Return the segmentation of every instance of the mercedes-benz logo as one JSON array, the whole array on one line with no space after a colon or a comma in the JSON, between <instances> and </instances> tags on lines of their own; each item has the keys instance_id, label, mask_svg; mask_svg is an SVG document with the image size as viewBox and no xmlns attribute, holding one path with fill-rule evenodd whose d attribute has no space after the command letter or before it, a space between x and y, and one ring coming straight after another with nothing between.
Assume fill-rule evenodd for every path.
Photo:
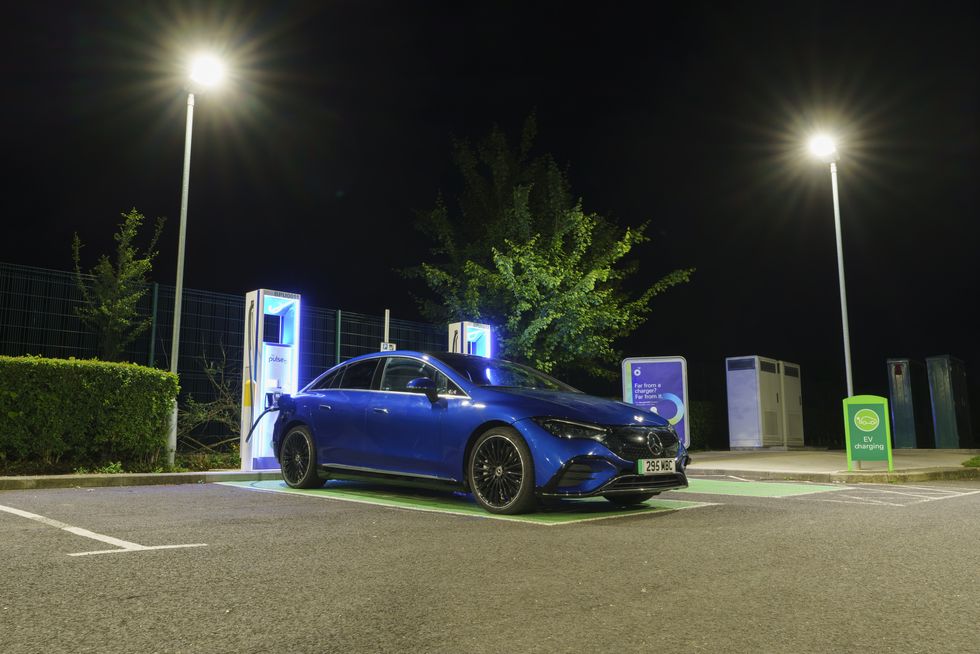
<instances>
[{"instance_id":1,"label":"mercedes-benz logo","mask_svg":"<svg viewBox=\"0 0 980 654\"><path fill-rule=\"evenodd\" d=\"M663 445L659 437L656 433L648 433L647 438L647 443L652 453L656 456L661 456L664 451Z\"/></svg>"}]
</instances>

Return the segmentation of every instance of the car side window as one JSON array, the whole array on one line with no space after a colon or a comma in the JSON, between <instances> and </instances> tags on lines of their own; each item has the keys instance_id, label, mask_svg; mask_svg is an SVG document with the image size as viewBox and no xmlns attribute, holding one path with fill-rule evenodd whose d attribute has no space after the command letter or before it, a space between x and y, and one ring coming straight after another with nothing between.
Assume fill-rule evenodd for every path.
<instances>
[{"instance_id":1,"label":"car side window","mask_svg":"<svg viewBox=\"0 0 980 654\"><path fill-rule=\"evenodd\" d=\"M454 396L465 396L464 392L459 387L456 383L448 379L446 375L437 371L438 377L436 381L439 394L446 394Z\"/></svg>"},{"instance_id":2,"label":"car side window","mask_svg":"<svg viewBox=\"0 0 980 654\"><path fill-rule=\"evenodd\" d=\"M407 385L411 380L422 377L433 377L432 373L436 372L432 367L419 360L403 357L388 357L382 376L380 390L385 391L410 392Z\"/></svg>"},{"instance_id":3,"label":"car side window","mask_svg":"<svg viewBox=\"0 0 980 654\"><path fill-rule=\"evenodd\" d=\"M414 379L424 377L431 379L435 382L438 394L445 395L464 395L456 384L450 381L446 375L438 370L433 366L419 360L405 357L390 357L387 361L382 375L380 391L413 392L408 387L408 383Z\"/></svg>"},{"instance_id":4,"label":"car side window","mask_svg":"<svg viewBox=\"0 0 980 654\"><path fill-rule=\"evenodd\" d=\"M337 387L345 371L345 366L323 377L313 386L313 390L324 390Z\"/></svg>"},{"instance_id":5,"label":"car side window","mask_svg":"<svg viewBox=\"0 0 980 654\"><path fill-rule=\"evenodd\" d=\"M361 390L370 390L372 387L372 383L379 359L370 359L348 365L344 370L344 375L338 387L342 389Z\"/></svg>"}]
</instances>

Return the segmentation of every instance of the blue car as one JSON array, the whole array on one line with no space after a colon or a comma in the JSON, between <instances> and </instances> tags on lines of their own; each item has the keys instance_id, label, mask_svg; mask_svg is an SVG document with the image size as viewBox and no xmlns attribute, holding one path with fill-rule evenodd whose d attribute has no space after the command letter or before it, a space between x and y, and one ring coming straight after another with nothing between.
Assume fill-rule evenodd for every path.
<instances>
[{"instance_id":1,"label":"blue car","mask_svg":"<svg viewBox=\"0 0 980 654\"><path fill-rule=\"evenodd\" d=\"M369 354L352 359L325 372L296 395L281 397L272 445L287 485L299 488L319 487L328 479L381 480L471 492L478 504L491 513L512 514L533 511L541 499L602 496L619 505L640 504L660 492L687 487L685 468L690 459L672 426L660 417L632 405L587 395L531 367L511 362L461 354L401 351Z\"/></svg>"}]
</instances>

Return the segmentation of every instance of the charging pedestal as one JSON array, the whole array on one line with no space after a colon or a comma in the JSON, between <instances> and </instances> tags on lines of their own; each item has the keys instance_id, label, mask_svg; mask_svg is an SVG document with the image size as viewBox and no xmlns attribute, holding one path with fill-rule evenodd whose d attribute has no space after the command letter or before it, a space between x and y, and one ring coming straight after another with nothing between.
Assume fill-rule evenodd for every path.
<instances>
[{"instance_id":1,"label":"charging pedestal","mask_svg":"<svg viewBox=\"0 0 980 654\"><path fill-rule=\"evenodd\" d=\"M492 338L490 325L463 321L449 324L448 329L448 352L469 354L492 358Z\"/></svg>"},{"instance_id":2,"label":"charging pedestal","mask_svg":"<svg viewBox=\"0 0 980 654\"><path fill-rule=\"evenodd\" d=\"M260 289L246 293L242 388L242 404L240 442L241 467L243 471L274 470L279 467L272 449L272 436L276 413L272 412L263 416L252 432L250 441L246 443L246 437L261 413L276 403L281 394L295 394L298 390L300 310L300 295L272 290Z\"/></svg>"}]
</instances>

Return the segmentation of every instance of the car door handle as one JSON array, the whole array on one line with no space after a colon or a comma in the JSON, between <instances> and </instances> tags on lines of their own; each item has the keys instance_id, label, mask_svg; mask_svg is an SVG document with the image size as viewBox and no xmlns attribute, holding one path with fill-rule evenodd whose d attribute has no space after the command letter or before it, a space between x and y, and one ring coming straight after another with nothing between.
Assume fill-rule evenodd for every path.
<instances>
[{"instance_id":1,"label":"car door handle","mask_svg":"<svg viewBox=\"0 0 980 654\"><path fill-rule=\"evenodd\" d=\"M373 411L377 413L388 414L389 412L390 411L386 408L380 407L375 407L374 406Z\"/></svg>"},{"instance_id":2,"label":"car door handle","mask_svg":"<svg viewBox=\"0 0 980 654\"><path fill-rule=\"evenodd\" d=\"M332 407L330 405L324 404L320 404L319 407L322 410L328 410L326 411L332 410Z\"/></svg>"}]
</instances>

